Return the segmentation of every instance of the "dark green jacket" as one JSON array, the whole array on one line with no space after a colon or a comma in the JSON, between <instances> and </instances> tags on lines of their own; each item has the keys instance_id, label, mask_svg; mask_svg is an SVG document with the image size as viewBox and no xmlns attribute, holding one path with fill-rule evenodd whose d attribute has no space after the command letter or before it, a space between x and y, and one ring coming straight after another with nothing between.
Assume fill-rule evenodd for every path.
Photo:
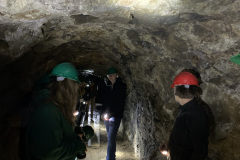
<instances>
[{"instance_id":1,"label":"dark green jacket","mask_svg":"<svg viewBox=\"0 0 240 160\"><path fill-rule=\"evenodd\" d=\"M49 97L49 91L45 89L44 90L40 90L34 102L36 106L36 109L30 120L27 130L26 137L26 156L28 160L74 160L78 152L79 153L85 153L86 147L84 143L74 132L72 124L67 120L65 118L60 110L56 106L51 103L46 101L47 97Z\"/></svg>"}]
</instances>

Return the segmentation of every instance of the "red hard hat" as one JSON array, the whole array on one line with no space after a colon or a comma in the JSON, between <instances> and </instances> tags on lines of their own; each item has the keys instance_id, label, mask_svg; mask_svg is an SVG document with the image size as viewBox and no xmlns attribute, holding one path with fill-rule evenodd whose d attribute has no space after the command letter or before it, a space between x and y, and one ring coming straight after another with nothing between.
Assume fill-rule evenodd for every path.
<instances>
[{"instance_id":1,"label":"red hard hat","mask_svg":"<svg viewBox=\"0 0 240 160\"><path fill-rule=\"evenodd\" d=\"M182 72L180 73L176 76L172 85L171 84L171 88L174 88L176 84L177 85L194 85L199 87L199 84L197 78L192 74L188 72Z\"/></svg>"}]
</instances>

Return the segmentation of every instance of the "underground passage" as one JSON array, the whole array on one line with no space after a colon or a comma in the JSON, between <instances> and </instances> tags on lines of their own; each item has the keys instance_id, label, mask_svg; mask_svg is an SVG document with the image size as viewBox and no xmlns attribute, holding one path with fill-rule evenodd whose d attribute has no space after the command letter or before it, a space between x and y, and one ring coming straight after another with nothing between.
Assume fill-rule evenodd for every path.
<instances>
[{"instance_id":1,"label":"underground passage","mask_svg":"<svg viewBox=\"0 0 240 160\"><path fill-rule=\"evenodd\" d=\"M240 154L240 64L240 2L236 0L133 0L1 0L0 5L0 108L0 160L26 160L26 134L29 124L36 122L31 118L35 111L33 101L36 91L46 75L49 80L48 87L68 81L79 88L77 93L69 104L74 104L74 125L80 127L81 135L72 131L86 148L84 160L105 160L108 152L109 138L106 128L106 121L110 122L111 117L106 119L103 114L107 109L103 101L104 94L101 90L101 85L111 90L115 88L117 81L112 82L110 77L115 76L126 86L124 98L124 109L116 136L116 160L165 160L174 159L174 153L179 153L173 143L180 143L180 154L189 154L191 158L179 158L183 160L240 160ZM54 74L54 70L60 64L69 64L78 73L76 77ZM95 133L83 143L82 136L87 135L84 131L84 126L91 126ZM195 100L198 105L190 115L184 115L184 106L194 106ZM46 133L50 133L52 128L43 132L39 121L34 127L40 137ZM181 116L186 116L184 120L185 128L184 132L179 125ZM69 97L67 90L62 99ZM42 152L38 159L48 159L40 157L46 152ZM181 94L183 90L190 94ZM39 146L46 149L50 146ZM199 112L208 114L201 116ZM190 81L183 81L188 77ZM39 140L38 136L32 140ZM116 106L121 103L117 100ZM118 119L114 116L114 122ZM191 148L185 151L187 147Z\"/></svg>"}]
</instances>

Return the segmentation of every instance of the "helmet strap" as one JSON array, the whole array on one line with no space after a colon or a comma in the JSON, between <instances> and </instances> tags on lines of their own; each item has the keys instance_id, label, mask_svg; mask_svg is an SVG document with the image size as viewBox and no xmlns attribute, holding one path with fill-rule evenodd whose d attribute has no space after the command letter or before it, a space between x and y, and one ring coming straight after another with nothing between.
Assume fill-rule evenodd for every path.
<instances>
[{"instance_id":1,"label":"helmet strap","mask_svg":"<svg viewBox=\"0 0 240 160\"><path fill-rule=\"evenodd\" d=\"M62 81L66 78L64 77L57 77L56 81L57 80L58 81Z\"/></svg>"}]
</instances>

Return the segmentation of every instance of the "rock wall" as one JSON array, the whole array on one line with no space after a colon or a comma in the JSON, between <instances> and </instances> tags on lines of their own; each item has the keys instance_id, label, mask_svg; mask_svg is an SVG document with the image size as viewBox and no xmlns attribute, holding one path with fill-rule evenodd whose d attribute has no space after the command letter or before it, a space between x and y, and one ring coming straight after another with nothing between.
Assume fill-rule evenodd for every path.
<instances>
[{"instance_id":1,"label":"rock wall","mask_svg":"<svg viewBox=\"0 0 240 160\"><path fill-rule=\"evenodd\" d=\"M103 75L109 66L114 66L120 71L128 86L128 95L123 127L126 134L133 143L136 152L141 159L160 159L159 146L163 142L167 141L177 112L177 104L174 100L173 92L170 86L176 74L185 68L194 68L200 72L204 82L202 86L204 92L202 98L208 103L212 110L217 124L215 137L210 139L209 150L209 156L215 160L239 159L239 134L240 74L240 66L230 62L229 58L240 51L240 25L239 2L226 0L214 1L207 0L181 1L174 0L168 1L130 1L118 0L79 1L71 0L53 1L38 0L40 1L23 0L15 2L10 0L2 0L0 5L1 9L0 34L0 70L2 74L0 80L3 85L0 87L1 107L1 123L5 122L6 115L10 114L17 109L21 110L19 104L27 93L31 91L34 83L39 77L52 68L55 64L66 61L72 62L80 69L94 69L96 74ZM6 124L2 131L7 128Z\"/></svg>"}]
</instances>

